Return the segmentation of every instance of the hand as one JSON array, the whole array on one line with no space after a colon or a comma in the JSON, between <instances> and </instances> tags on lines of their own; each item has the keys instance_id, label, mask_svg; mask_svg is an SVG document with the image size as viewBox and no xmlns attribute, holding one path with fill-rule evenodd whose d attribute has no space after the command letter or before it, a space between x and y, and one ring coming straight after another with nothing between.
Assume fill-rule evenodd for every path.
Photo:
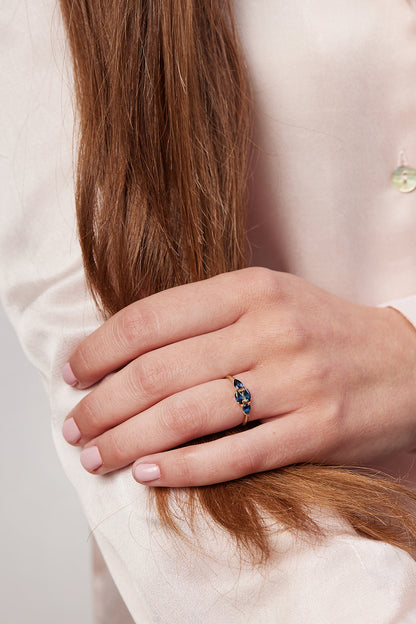
<instances>
[{"instance_id":1,"label":"hand","mask_svg":"<svg viewBox=\"0 0 416 624\"><path fill-rule=\"evenodd\" d=\"M395 309L369 307L347 302L292 275L259 268L250 268L161 292L130 305L112 317L78 346L65 370L66 381L80 388L91 386L113 371L118 371L98 384L70 413L63 428L68 441L85 446L80 458L85 468L101 475L135 462L132 470L136 480L158 486L184 486L212 484L298 462L361 464L378 461L399 451L416 448L416 332ZM242 407L234 399L234 389L225 376L229 374L242 381L252 394L250 420L260 420L260 425L214 441L178 448L174 447L202 436L235 427L243 421Z\"/></svg>"}]
</instances>

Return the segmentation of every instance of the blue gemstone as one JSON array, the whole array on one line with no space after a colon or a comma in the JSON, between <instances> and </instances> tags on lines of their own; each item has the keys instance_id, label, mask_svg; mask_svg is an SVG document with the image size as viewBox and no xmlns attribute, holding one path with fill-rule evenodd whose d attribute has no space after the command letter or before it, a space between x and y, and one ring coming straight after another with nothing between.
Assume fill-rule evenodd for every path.
<instances>
[{"instance_id":1,"label":"blue gemstone","mask_svg":"<svg viewBox=\"0 0 416 624\"><path fill-rule=\"evenodd\" d=\"M250 390L244 389L243 393L244 397L245 400L250 401L251 399L251 393L248 391Z\"/></svg>"},{"instance_id":2,"label":"blue gemstone","mask_svg":"<svg viewBox=\"0 0 416 624\"><path fill-rule=\"evenodd\" d=\"M238 403L240 404L242 403L244 398L242 393L238 391L235 394L235 398Z\"/></svg>"},{"instance_id":3,"label":"blue gemstone","mask_svg":"<svg viewBox=\"0 0 416 624\"><path fill-rule=\"evenodd\" d=\"M249 414L251 410L251 406L250 404L246 404L242 406L243 411L245 414Z\"/></svg>"},{"instance_id":4,"label":"blue gemstone","mask_svg":"<svg viewBox=\"0 0 416 624\"><path fill-rule=\"evenodd\" d=\"M234 387L237 388L243 388L244 386L242 382L237 379L234 379Z\"/></svg>"}]
</instances>

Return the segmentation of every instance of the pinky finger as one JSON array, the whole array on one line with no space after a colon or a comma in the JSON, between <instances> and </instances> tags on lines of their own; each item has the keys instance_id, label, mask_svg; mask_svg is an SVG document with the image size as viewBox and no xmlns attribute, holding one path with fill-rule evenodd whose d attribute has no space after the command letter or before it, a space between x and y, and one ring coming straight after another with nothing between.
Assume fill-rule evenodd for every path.
<instances>
[{"instance_id":1,"label":"pinky finger","mask_svg":"<svg viewBox=\"0 0 416 624\"><path fill-rule=\"evenodd\" d=\"M281 422L276 421L262 424L256 427L212 441L180 448L144 457L135 462L132 469L134 479L140 483L161 487L179 487L202 486L233 480L250 474L273 469L288 464L306 460L302 456L314 454L309 437L309 449L304 447L299 451L299 437L300 421L293 415L287 418L283 417ZM282 429L289 429L291 441L287 440L289 431L282 437Z\"/></svg>"}]
</instances>

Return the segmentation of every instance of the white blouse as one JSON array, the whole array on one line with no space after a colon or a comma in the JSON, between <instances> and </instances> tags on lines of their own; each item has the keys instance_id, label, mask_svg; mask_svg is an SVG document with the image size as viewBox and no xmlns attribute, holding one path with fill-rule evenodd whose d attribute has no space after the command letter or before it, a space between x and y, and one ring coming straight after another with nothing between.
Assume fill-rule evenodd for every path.
<instances>
[{"instance_id":1,"label":"white blouse","mask_svg":"<svg viewBox=\"0 0 416 624\"><path fill-rule=\"evenodd\" d=\"M318 544L275 529L275 555L267 566L255 568L238 560L228 535L201 522L197 543L178 542L162 533L157 516L148 506L147 488L133 481L129 468L101 477L90 475L79 464L79 450L65 443L60 430L65 416L84 394L62 383L61 369L75 345L101 323L86 290L75 222L72 159L73 110L69 51L54 0L15 1L1 7L0 70L1 131L0 136L0 294L28 356L41 372L50 399L53 433L57 451L68 476L80 495L88 520L112 576L135 622L181 624L209 623L356 624L414 623L416 619L416 563L404 551L355 535L349 527L334 518L320 518L328 527L328 537ZM372 305L391 302L416 325L416 192L402 193L392 184L391 174L401 163L416 167L416 9L408 0L240 0L235 3L236 16L254 85L256 126L255 139L259 149L250 196L250 263L292 272L342 297ZM410 469L414 458L403 453L395 461L396 472Z\"/></svg>"}]
</instances>

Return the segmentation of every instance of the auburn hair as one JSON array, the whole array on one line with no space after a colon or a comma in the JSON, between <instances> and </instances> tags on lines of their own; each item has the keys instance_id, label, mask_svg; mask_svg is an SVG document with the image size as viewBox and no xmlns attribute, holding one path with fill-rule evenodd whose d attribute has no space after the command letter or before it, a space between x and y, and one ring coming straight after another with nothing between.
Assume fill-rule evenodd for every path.
<instances>
[{"instance_id":1,"label":"auburn hair","mask_svg":"<svg viewBox=\"0 0 416 624\"><path fill-rule=\"evenodd\" d=\"M134 301L158 291L246 266L246 236L247 188L251 148L252 102L247 70L234 22L231 0L59 0L72 54L78 125L78 147L76 171L76 209L86 277L93 295L105 318ZM276 521L282 528L320 535L321 529L308 512L312 508L323 508L347 521L361 535L390 543L416 555L415 494L395 480L366 470L308 464L291 466L215 485L186 489L187 505L180 496L182 512L190 522L202 512L227 530L255 559L267 559L271 549L266 519ZM149 489L165 527L178 531L172 508L176 492L166 488Z\"/></svg>"}]
</instances>

